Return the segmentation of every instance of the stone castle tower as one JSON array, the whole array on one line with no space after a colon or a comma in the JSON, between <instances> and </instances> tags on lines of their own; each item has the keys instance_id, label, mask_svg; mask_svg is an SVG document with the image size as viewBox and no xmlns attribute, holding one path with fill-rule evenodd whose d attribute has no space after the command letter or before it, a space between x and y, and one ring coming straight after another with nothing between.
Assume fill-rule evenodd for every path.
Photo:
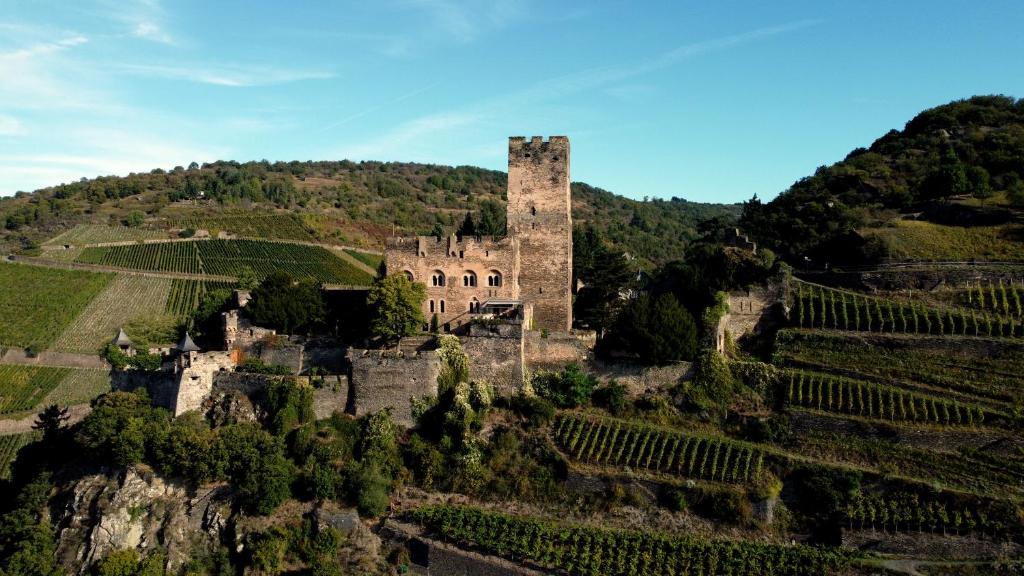
<instances>
[{"instance_id":1,"label":"stone castle tower","mask_svg":"<svg viewBox=\"0 0 1024 576\"><path fill-rule=\"evenodd\" d=\"M552 136L547 141L537 135L530 139L515 136L509 139L507 236L503 238L461 237L452 235L444 239L426 236L389 238L386 243L385 257L388 274L403 273L411 280L426 285L426 299L423 304L424 318L435 320L442 331L458 330L480 315L486 315L495 309L522 303L533 329L567 333L572 327L572 232L568 137Z\"/></svg>"},{"instance_id":2,"label":"stone castle tower","mask_svg":"<svg viewBox=\"0 0 1024 576\"><path fill-rule=\"evenodd\" d=\"M507 208L508 234L517 245L514 267L518 281L518 299L533 306L534 328L555 331L569 331L572 325L572 230L569 162L570 146L567 136L553 136L547 141L535 136L529 141L522 137L512 137L509 141Z\"/></svg>"}]
</instances>

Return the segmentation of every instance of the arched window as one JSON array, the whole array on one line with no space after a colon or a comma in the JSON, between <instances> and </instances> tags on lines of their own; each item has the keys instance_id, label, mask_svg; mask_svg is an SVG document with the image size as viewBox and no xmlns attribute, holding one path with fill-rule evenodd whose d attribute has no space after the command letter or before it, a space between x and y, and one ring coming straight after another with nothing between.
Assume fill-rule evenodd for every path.
<instances>
[{"instance_id":1,"label":"arched window","mask_svg":"<svg viewBox=\"0 0 1024 576\"><path fill-rule=\"evenodd\" d=\"M469 313L480 313L480 304L475 297L469 304Z\"/></svg>"},{"instance_id":2,"label":"arched window","mask_svg":"<svg viewBox=\"0 0 1024 576\"><path fill-rule=\"evenodd\" d=\"M431 286L436 287L441 287L445 286L445 274L439 270L434 270L431 275Z\"/></svg>"},{"instance_id":3,"label":"arched window","mask_svg":"<svg viewBox=\"0 0 1024 576\"><path fill-rule=\"evenodd\" d=\"M407 270L403 272L407 278L410 282L414 282L414 276L412 272Z\"/></svg>"},{"instance_id":4,"label":"arched window","mask_svg":"<svg viewBox=\"0 0 1024 576\"><path fill-rule=\"evenodd\" d=\"M443 313L445 312L445 302L444 300L440 300L440 312Z\"/></svg>"},{"instance_id":5,"label":"arched window","mask_svg":"<svg viewBox=\"0 0 1024 576\"><path fill-rule=\"evenodd\" d=\"M433 300L429 300L429 309L430 313L434 313L435 311L435 301Z\"/></svg>"},{"instance_id":6,"label":"arched window","mask_svg":"<svg viewBox=\"0 0 1024 576\"><path fill-rule=\"evenodd\" d=\"M490 287L500 287L502 284L502 275L498 270L493 270L489 272L487 279L487 285Z\"/></svg>"},{"instance_id":7,"label":"arched window","mask_svg":"<svg viewBox=\"0 0 1024 576\"><path fill-rule=\"evenodd\" d=\"M471 271L465 271L463 278L463 283L464 287L477 287L477 278L475 273Z\"/></svg>"}]
</instances>

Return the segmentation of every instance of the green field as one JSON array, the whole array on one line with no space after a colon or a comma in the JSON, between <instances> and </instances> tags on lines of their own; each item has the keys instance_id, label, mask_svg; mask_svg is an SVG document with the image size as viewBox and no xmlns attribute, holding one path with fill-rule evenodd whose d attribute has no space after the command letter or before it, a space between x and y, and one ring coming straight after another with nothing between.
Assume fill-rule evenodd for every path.
<instances>
[{"instance_id":1,"label":"green field","mask_svg":"<svg viewBox=\"0 0 1024 576\"><path fill-rule=\"evenodd\" d=\"M383 261L383 255L358 251L351 249L345 249L344 252L375 270L378 269Z\"/></svg>"},{"instance_id":2,"label":"green field","mask_svg":"<svg viewBox=\"0 0 1024 576\"><path fill-rule=\"evenodd\" d=\"M0 344L11 347L22 347L35 346L41 349L46 349L107 285L115 275L72 270L63 270L8 263L1 263L0 268Z\"/></svg>"},{"instance_id":3,"label":"green field","mask_svg":"<svg viewBox=\"0 0 1024 576\"><path fill-rule=\"evenodd\" d=\"M49 240L44 244L53 245L68 244L77 246L88 244L129 241L138 241L148 239L159 239L169 237L165 231L123 226L114 226L81 224Z\"/></svg>"},{"instance_id":4,"label":"green field","mask_svg":"<svg viewBox=\"0 0 1024 576\"><path fill-rule=\"evenodd\" d=\"M208 292L219 289L232 289L235 285L229 282L221 282L186 279L172 279L170 294L166 302L165 313L178 318L189 316L198 308L204 295Z\"/></svg>"},{"instance_id":5,"label":"green field","mask_svg":"<svg viewBox=\"0 0 1024 576\"><path fill-rule=\"evenodd\" d=\"M215 215L198 215L179 218L171 221L172 227L196 230L201 229L211 231L211 236L221 231L227 232L237 236L249 238L313 241L315 238L300 215L289 213L280 214L270 213L266 214L254 213L228 213Z\"/></svg>"},{"instance_id":6,"label":"green field","mask_svg":"<svg viewBox=\"0 0 1024 576\"><path fill-rule=\"evenodd\" d=\"M58 384L35 408L48 406L52 404L57 404L61 406L68 406L88 403L98 396L111 391L111 379L109 370L103 369L77 369L70 369L63 379Z\"/></svg>"},{"instance_id":7,"label":"green field","mask_svg":"<svg viewBox=\"0 0 1024 576\"><path fill-rule=\"evenodd\" d=\"M372 280L371 276L321 247L257 240L201 240L197 241L158 244L87 248L76 261L134 269L229 276L237 276L246 268L252 269L260 278L276 271L285 271L299 278L313 278L321 282L354 285L368 285Z\"/></svg>"},{"instance_id":8,"label":"green field","mask_svg":"<svg viewBox=\"0 0 1024 576\"><path fill-rule=\"evenodd\" d=\"M863 231L865 235L878 237L888 245L891 257L897 259L944 261L985 260L998 261L1019 261L1024 259L1024 229L1020 226L987 226L967 227L947 226L924 221L898 220L894 227L876 228Z\"/></svg>"},{"instance_id":9,"label":"green field","mask_svg":"<svg viewBox=\"0 0 1024 576\"><path fill-rule=\"evenodd\" d=\"M0 414L5 414L21 412L32 409L41 403L46 396L57 387L64 378L70 373L71 369L61 368L7 365L0 365Z\"/></svg>"},{"instance_id":10,"label":"green field","mask_svg":"<svg viewBox=\"0 0 1024 576\"><path fill-rule=\"evenodd\" d=\"M168 278L147 277L128 274L119 274L65 329L53 344L53 348L57 351L96 354L104 344L112 340L117 334L118 329L140 321L153 321L163 317L173 281Z\"/></svg>"},{"instance_id":11,"label":"green field","mask_svg":"<svg viewBox=\"0 0 1024 576\"><path fill-rule=\"evenodd\" d=\"M22 434L8 435L0 436L0 479L5 479L9 478L10 472L10 465L15 459L19 450L24 446L40 438L41 434L36 432Z\"/></svg>"}]
</instances>

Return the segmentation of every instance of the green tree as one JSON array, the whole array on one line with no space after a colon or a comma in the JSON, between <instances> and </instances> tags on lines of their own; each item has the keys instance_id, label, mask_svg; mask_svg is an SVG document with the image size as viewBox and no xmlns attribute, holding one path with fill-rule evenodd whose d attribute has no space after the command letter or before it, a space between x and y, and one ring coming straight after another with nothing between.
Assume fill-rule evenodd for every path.
<instances>
[{"instance_id":1,"label":"green tree","mask_svg":"<svg viewBox=\"0 0 1024 576\"><path fill-rule=\"evenodd\" d=\"M251 267L246 265L242 267L238 275L237 284L238 287L244 290L252 290L258 287L260 283L259 277L256 274Z\"/></svg>"},{"instance_id":2,"label":"green tree","mask_svg":"<svg viewBox=\"0 0 1024 576\"><path fill-rule=\"evenodd\" d=\"M145 215L142 211L138 210L133 210L126 216L126 224L131 227L139 227L144 223L145 219Z\"/></svg>"},{"instance_id":3,"label":"green tree","mask_svg":"<svg viewBox=\"0 0 1024 576\"><path fill-rule=\"evenodd\" d=\"M252 298L246 308L246 312L256 324L271 327L283 332L288 333L310 328L323 322L326 315L321 286L313 280L295 280L291 275L280 271L269 274L251 294Z\"/></svg>"},{"instance_id":4,"label":"green tree","mask_svg":"<svg viewBox=\"0 0 1024 576\"><path fill-rule=\"evenodd\" d=\"M642 361L653 364L666 364L673 361L692 359L696 350L696 323L688 310L682 306L673 294L666 293L653 297L644 293L629 303L618 316L612 329L609 340L604 346L616 347L635 354Z\"/></svg>"},{"instance_id":5,"label":"green tree","mask_svg":"<svg viewBox=\"0 0 1024 576\"><path fill-rule=\"evenodd\" d=\"M69 418L67 409L61 409L57 404L51 404L38 414L36 422L33 425L33 429L43 431L43 442L51 442L58 436L64 424Z\"/></svg>"},{"instance_id":6,"label":"green tree","mask_svg":"<svg viewBox=\"0 0 1024 576\"><path fill-rule=\"evenodd\" d=\"M477 235L477 228L471 213L467 212L463 221L457 231L457 235L462 236L473 236Z\"/></svg>"},{"instance_id":7,"label":"green tree","mask_svg":"<svg viewBox=\"0 0 1024 576\"><path fill-rule=\"evenodd\" d=\"M421 283L411 281L403 274L394 274L375 281L367 297L367 305L371 311L371 330L374 336L386 342L397 342L400 338L417 333L425 322L422 310L422 304L426 296L425 286Z\"/></svg>"},{"instance_id":8,"label":"green tree","mask_svg":"<svg viewBox=\"0 0 1024 576\"><path fill-rule=\"evenodd\" d=\"M968 166L966 173L972 196L977 199L984 205L984 202L993 196L994 192L991 186L989 173L983 166Z\"/></svg>"},{"instance_id":9,"label":"green tree","mask_svg":"<svg viewBox=\"0 0 1024 576\"><path fill-rule=\"evenodd\" d=\"M592 375L583 372L578 364L573 363L566 366L561 372L541 373L534 376L532 383L534 391L540 396L549 400L557 406L563 408L569 408L584 405L588 402L597 384L596 378Z\"/></svg>"},{"instance_id":10,"label":"green tree","mask_svg":"<svg viewBox=\"0 0 1024 576\"><path fill-rule=\"evenodd\" d=\"M578 324L595 330L601 335L610 325L622 307L622 293L633 279L633 273L623 252L608 245L595 227L590 226L574 229L573 259L574 290L578 280L584 285L578 292L574 304L574 318Z\"/></svg>"},{"instance_id":11,"label":"green tree","mask_svg":"<svg viewBox=\"0 0 1024 576\"><path fill-rule=\"evenodd\" d=\"M491 236L500 237L506 235L506 209L493 200L485 200L482 204L480 210L479 223L476 228L478 234L485 236Z\"/></svg>"}]
</instances>

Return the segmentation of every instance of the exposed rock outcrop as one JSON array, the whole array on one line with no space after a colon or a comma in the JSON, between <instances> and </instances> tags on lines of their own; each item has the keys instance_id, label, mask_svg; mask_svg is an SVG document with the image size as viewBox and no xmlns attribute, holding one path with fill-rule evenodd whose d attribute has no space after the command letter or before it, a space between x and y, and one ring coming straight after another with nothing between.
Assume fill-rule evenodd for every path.
<instances>
[{"instance_id":1,"label":"exposed rock outcrop","mask_svg":"<svg viewBox=\"0 0 1024 576\"><path fill-rule=\"evenodd\" d=\"M211 485L192 491L183 485L167 481L144 468L129 468L110 475L97 474L81 478L63 494L64 498L54 501L56 524L59 536L58 555L63 566L76 568L80 574L96 561L116 550L134 548L144 555L160 548L166 552L166 566L168 570L177 570L194 556L197 545L216 545L221 539L231 513L228 486Z\"/></svg>"}]
</instances>

